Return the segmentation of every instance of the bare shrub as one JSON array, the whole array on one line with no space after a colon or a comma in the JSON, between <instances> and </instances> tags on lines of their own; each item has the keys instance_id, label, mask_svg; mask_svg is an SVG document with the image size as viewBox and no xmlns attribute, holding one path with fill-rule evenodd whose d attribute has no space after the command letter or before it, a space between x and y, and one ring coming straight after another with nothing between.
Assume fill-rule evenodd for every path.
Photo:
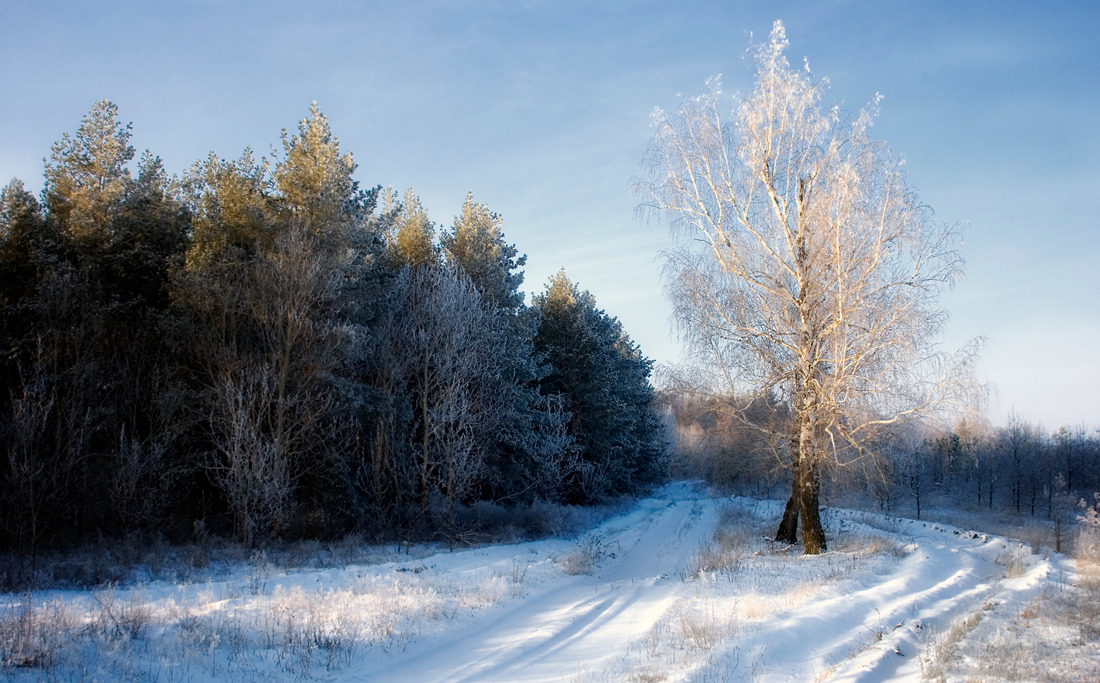
<instances>
[{"instance_id":1,"label":"bare shrub","mask_svg":"<svg viewBox=\"0 0 1100 683\"><path fill-rule=\"evenodd\" d=\"M720 544L704 543L688 560L681 572L681 577L684 581L699 578L705 574L718 573L732 580L733 576L740 567L742 555L734 550L723 548Z\"/></svg>"},{"instance_id":2,"label":"bare shrub","mask_svg":"<svg viewBox=\"0 0 1100 683\"><path fill-rule=\"evenodd\" d=\"M215 433L216 452L211 454L208 470L226 497L234 516L235 530L242 543L249 545L278 531L287 521L296 477L290 460L264 430L270 408L275 401L278 388L272 377L275 373L273 367L261 363L247 366L240 370L226 369L213 378L211 392L215 406L211 411L210 421Z\"/></svg>"},{"instance_id":3,"label":"bare shrub","mask_svg":"<svg viewBox=\"0 0 1100 683\"><path fill-rule=\"evenodd\" d=\"M677 611L675 618L682 641L689 649L695 650L712 651L733 631L733 624L729 618L725 619L720 618L713 609L689 609L685 608Z\"/></svg>"},{"instance_id":4,"label":"bare shrub","mask_svg":"<svg viewBox=\"0 0 1100 683\"><path fill-rule=\"evenodd\" d=\"M1077 587L1080 591L1074 596L1073 608L1077 615L1074 620L1084 641L1093 642L1100 640L1100 560L1078 558L1077 563Z\"/></svg>"},{"instance_id":5,"label":"bare shrub","mask_svg":"<svg viewBox=\"0 0 1100 683\"><path fill-rule=\"evenodd\" d=\"M1026 573L1027 570L1030 553L1026 547L1022 545L1015 545L1002 552L996 559L996 563L1004 567L1004 576L1009 579L1018 578Z\"/></svg>"},{"instance_id":6,"label":"bare shrub","mask_svg":"<svg viewBox=\"0 0 1100 683\"><path fill-rule=\"evenodd\" d=\"M777 601L767 596L752 594L750 593L738 600L736 606L736 614L743 619L754 620L760 620L773 614L781 608Z\"/></svg>"},{"instance_id":7,"label":"bare shrub","mask_svg":"<svg viewBox=\"0 0 1100 683\"><path fill-rule=\"evenodd\" d=\"M988 629L967 644L966 659L977 659L966 675L968 680L986 680L1071 682L1096 679L1098 671L1095 657L1089 653L1095 653L1098 635L1095 625L1100 617L1100 598L1095 587L1089 588L1081 579L1086 578L1079 573L1077 586L1047 587L1020 609L1007 625L1002 625L994 631Z\"/></svg>"},{"instance_id":8,"label":"bare shrub","mask_svg":"<svg viewBox=\"0 0 1100 683\"><path fill-rule=\"evenodd\" d=\"M17 602L9 602L0 612L0 668L33 668L49 670L54 666L65 643L74 636L76 621L74 617L60 600L54 600L37 607L28 593Z\"/></svg>"},{"instance_id":9,"label":"bare shrub","mask_svg":"<svg viewBox=\"0 0 1100 683\"><path fill-rule=\"evenodd\" d=\"M908 555L912 548L895 537L873 533L866 533L852 532L847 534L839 535L832 548L838 552L850 553L859 558L867 558L883 554L887 554L899 559Z\"/></svg>"},{"instance_id":10,"label":"bare shrub","mask_svg":"<svg viewBox=\"0 0 1100 683\"><path fill-rule=\"evenodd\" d=\"M1078 516L1079 528L1075 549L1075 556L1079 561L1084 560L1094 562L1100 562L1100 512L1100 493L1095 493L1093 505L1086 507L1086 501L1080 500L1080 506L1083 510L1083 514Z\"/></svg>"},{"instance_id":11,"label":"bare shrub","mask_svg":"<svg viewBox=\"0 0 1100 683\"><path fill-rule=\"evenodd\" d=\"M707 573L718 573L731 580L742 564L742 559L752 545L756 519L752 512L741 508L727 507L720 511L711 542L703 544L689 559L680 572L681 578L686 580L698 578Z\"/></svg>"},{"instance_id":12,"label":"bare shrub","mask_svg":"<svg viewBox=\"0 0 1100 683\"><path fill-rule=\"evenodd\" d=\"M541 500L536 500L529 505L523 508L517 514L513 523L521 530L528 539L540 539L562 534L564 520L563 506L558 505Z\"/></svg>"},{"instance_id":13,"label":"bare shrub","mask_svg":"<svg viewBox=\"0 0 1100 683\"><path fill-rule=\"evenodd\" d=\"M363 535L358 533L350 533L335 541L329 542L326 546L328 553L328 565L336 567L346 566L364 559L364 549L367 544Z\"/></svg>"},{"instance_id":14,"label":"bare shrub","mask_svg":"<svg viewBox=\"0 0 1100 683\"><path fill-rule=\"evenodd\" d=\"M112 589L107 591L91 592L91 596L100 609L94 614L91 622L94 630L110 639L136 639L140 637L150 621L152 615L146 595L137 591L130 591L127 600L120 600Z\"/></svg>"},{"instance_id":15,"label":"bare shrub","mask_svg":"<svg viewBox=\"0 0 1100 683\"><path fill-rule=\"evenodd\" d=\"M306 671L318 663L330 670L339 665L350 663L356 649L362 642L362 626L360 620L352 613L350 604L343 595L331 593L315 594L296 589L280 594L270 605L264 619L264 644L275 651L277 660L290 672L297 666Z\"/></svg>"},{"instance_id":16,"label":"bare shrub","mask_svg":"<svg viewBox=\"0 0 1100 683\"><path fill-rule=\"evenodd\" d=\"M614 553L609 550L602 535L595 533L583 538L577 548L564 557L561 561L567 574L571 575L592 574L600 561L607 556L614 557Z\"/></svg>"},{"instance_id":17,"label":"bare shrub","mask_svg":"<svg viewBox=\"0 0 1100 683\"><path fill-rule=\"evenodd\" d=\"M321 566L323 562L322 557L324 549L321 543L314 539L304 539L304 540L278 545L279 553L271 552L272 564L276 564L284 569L290 569L314 566ZM267 560L269 552L266 548L260 555L263 559L262 564L269 564ZM256 564L255 556L251 564Z\"/></svg>"},{"instance_id":18,"label":"bare shrub","mask_svg":"<svg viewBox=\"0 0 1100 683\"><path fill-rule=\"evenodd\" d=\"M513 597L519 597L525 594L524 586L528 570L530 566L528 562L522 561L517 558L513 558L511 565L511 572L507 578L511 587L511 593Z\"/></svg>"},{"instance_id":19,"label":"bare shrub","mask_svg":"<svg viewBox=\"0 0 1100 683\"><path fill-rule=\"evenodd\" d=\"M740 551L752 544L757 519L751 511L739 508L727 507L720 512L713 538L723 551Z\"/></svg>"}]
</instances>

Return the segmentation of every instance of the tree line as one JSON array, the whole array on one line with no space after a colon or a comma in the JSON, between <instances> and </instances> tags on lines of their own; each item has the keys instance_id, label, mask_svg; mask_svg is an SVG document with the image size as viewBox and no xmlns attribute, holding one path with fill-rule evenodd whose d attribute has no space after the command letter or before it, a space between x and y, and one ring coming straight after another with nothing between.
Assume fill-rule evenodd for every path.
<instances>
[{"instance_id":1,"label":"tree line","mask_svg":"<svg viewBox=\"0 0 1100 683\"><path fill-rule=\"evenodd\" d=\"M823 481L827 497L873 505L885 511L904 510L919 518L928 506L943 505L961 509L1012 514L1063 523L1082 510L1081 501L1091 504L1095 492L1100 490L1100 434L1085 427L1060 427L1051 433L1013 413L1004 426L994 427L981 418L960 419L944 427L926 421L903 423L881 434L864 453L849 452L829 462ZM786 465L790 449L798 447L786 435L787 409L750 398L663 390L659 401L675 426L676 455L672 465L674 474L701 477L718 486L754 495L772 495L786 485Z\"/></svg>"},{"instance_id":2,"label":"tree line","mask_svg":"<svg viewBox=\"0 0 1100 683\"><path fill-rule=\"evenodd\" d=\"M26 554L90 537L155 532L182 539L198 523L252 544L285 537L325 537L355 529L382 536L445 527L459 508L472 502L591 504L638 490L663 478L668 461L649 380L652 364L614 318L560 271L528 305L521 290L526 257L505 240L500 217L468 196L452 226L437 226L414 193L359 187L352 156L342 151L317 105L269 159L246 150L235 160L212 155L171 176L153 153L137 156L113 103L97 102L73 135L66 134L52 147L39 199L14 179L0 193L0 432L0 545Z\"/></svg>"}]
</instances>

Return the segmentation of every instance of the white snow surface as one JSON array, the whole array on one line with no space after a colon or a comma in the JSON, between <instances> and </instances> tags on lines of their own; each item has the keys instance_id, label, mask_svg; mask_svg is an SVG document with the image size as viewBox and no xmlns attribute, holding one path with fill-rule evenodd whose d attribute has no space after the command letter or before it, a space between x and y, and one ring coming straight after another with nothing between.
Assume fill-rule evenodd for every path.
<instances>
[{"instance_id":1,"label":"white snow surface","mask_svg":"<svg viewBox=\"0 0 1100 683\"><path fill-rule=\"evenodd\" d=\"M1065 557L1035 555L1014 541L942 525L845 510L828 510L825 519L831 550L817 557L767 541L781 512L781 502L709 496L702 485L677 481L577 539L555 539L431 554L398 562L320 570L241 569L232 575L184 585L162 582L113 588L107 597L117 605L145 604L148 622L138 637L82 648L91 679L113 677L119 657L129 657L135 677L193 681L312 679L335 681L544 681L693 680L870 681L920 679L920 649L962 615L980 612L989 621L1015 614L1047 584L1073 570ZM748 528L731 565L697 571L699 549L713 544L716 524L723 514L743 520ZM63 605L90 624L105 598L82 590L35 593L33 600ZM572 575L565 570L580 547L596 559L590 574ZM293 623L316 625L313 644L288 645ZM40 672L8 669L14 680L33 680ZM0 596L10 609L21 596Z\"/></svg>"}]
</instances>

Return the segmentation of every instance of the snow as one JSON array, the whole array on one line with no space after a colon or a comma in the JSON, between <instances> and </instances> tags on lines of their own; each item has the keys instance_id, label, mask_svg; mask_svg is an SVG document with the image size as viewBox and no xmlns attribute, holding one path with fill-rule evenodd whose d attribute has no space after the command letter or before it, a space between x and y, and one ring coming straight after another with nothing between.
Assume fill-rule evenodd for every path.
<instances>
[{"instance_id":1,"label":"snow","mask_svg":"<svg viewBox=\"0 0 1100 683\"><path fill-rule=\"evenodd\" d=\"M946 636L955 624L963 634L1000 633L1029 603L1073 572L1072 563L1060 555L1039 556L1014 541L941 525L844 510L827 510L825 518L832 546L826 554L810 558L766 540L781 511L780 502L710 497L698 484L678 481L577 539L556 539L430 554L382 564L287 572L260 563L199 584L157 582L96 592L56 591L32 594L31 603L63 612L77 637L57 646L49 671L61 680L78 671L92 672L90 678L132 677L204 681L315 678L332 681L834 680L839 681L916 680L936 652L953 652ZM716 547L715 529L724 516L744 526L721 566L698 568L701 549ZM0 596L4 616L14 614L24 597ZM37 680L41 670L10 668L13 680ZM963 647L947 672L964 667L972 653ZM141 621L137 634L127 634L120 624Z\"/></svg>"}]
</instances>

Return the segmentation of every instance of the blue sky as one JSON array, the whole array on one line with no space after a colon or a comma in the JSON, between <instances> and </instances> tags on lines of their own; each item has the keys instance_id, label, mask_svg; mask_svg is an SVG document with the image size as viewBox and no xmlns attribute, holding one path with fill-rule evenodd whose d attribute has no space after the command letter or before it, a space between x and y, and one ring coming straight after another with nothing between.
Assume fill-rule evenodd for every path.
<instances>
[{"instance_id":1,"label":"blue sky","mask_svg":"<svg viewBox=\"0 0 1100 683\"><path fill-rule=\"evenodd\" d=\"M854 111L880 92L885 96L874 132L906 160L912 184L943 222L966 222L967 276L946 301L953 314L945 344L954 348L975 335L989 338L980 372L998 387L989 415L998 423L1012 410L1045 426L1100 424L1100 214L1100 5L1090 2L591 2L560 1L316 2L198 0L95 3L6 0L0 4L0 120L8 134L0 138L0 183L19 176L33 191L41 190L43 157L98 99L112 99L134 127L133 144L158 154L174 173L211 152L235 158L246 145L264 154L318 102L345 149L355 155L362 184L415 188L437 224L449 225L468 191L503 216L506 236L529 256L526 289L536 292L560 266L622 322L650 358L674 362L678 354L660 284L660 251L672 244L664 225L635 221L629 185L651 134L649 116L654 107L674 108L677 94L699 94L707 77L720 73L727 93L750 90L753 77L745 57L751 33L763 41L777 18L786 24L792 62L805 56L816 75L830 78L832 97Z\"/></svg>"}]
</instances>

